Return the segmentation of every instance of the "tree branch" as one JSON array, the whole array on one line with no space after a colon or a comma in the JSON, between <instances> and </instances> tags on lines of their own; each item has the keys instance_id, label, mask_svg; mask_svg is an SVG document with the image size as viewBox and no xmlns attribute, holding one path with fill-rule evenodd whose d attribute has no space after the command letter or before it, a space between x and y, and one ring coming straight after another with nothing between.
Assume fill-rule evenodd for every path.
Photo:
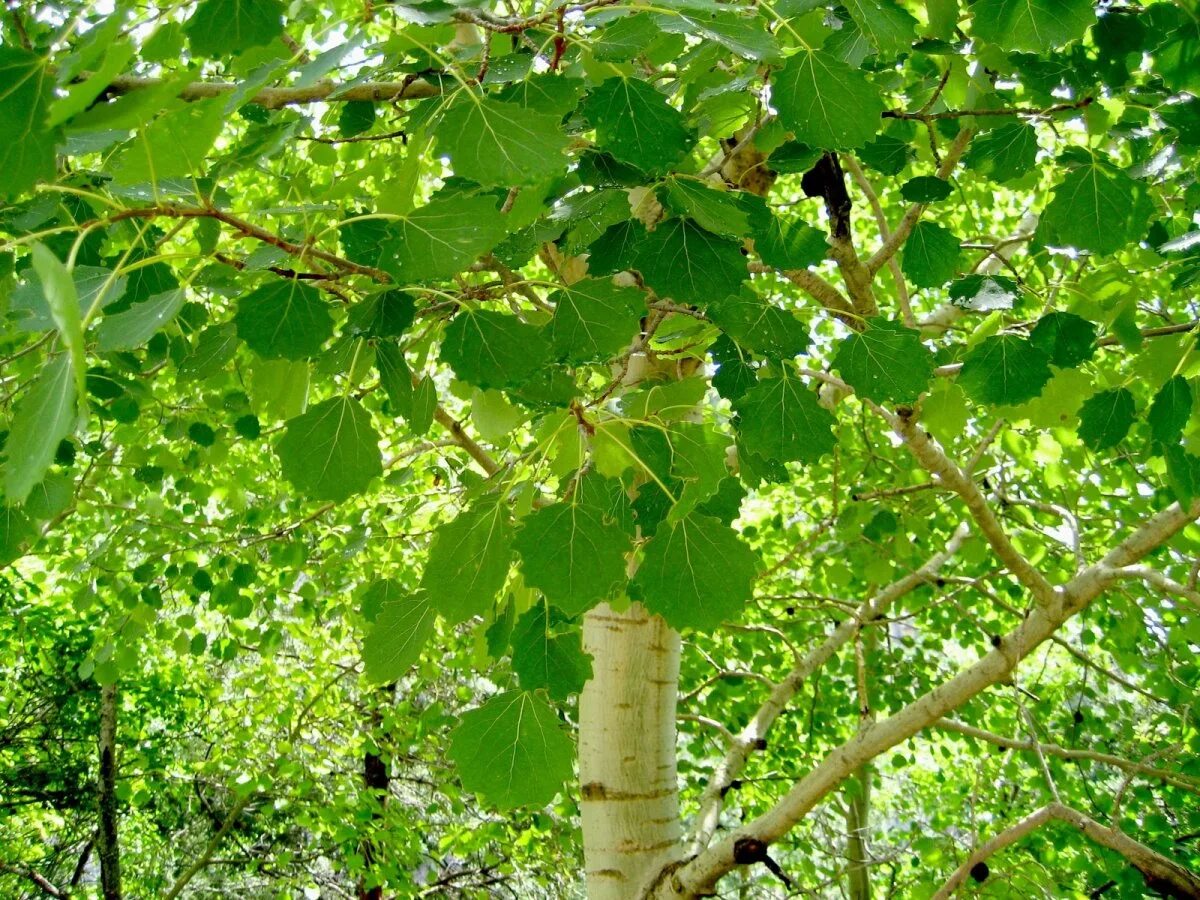
<instances>
[{"instance_id":1,"label":"tree branch","mask_svg":"<svg viewBox=\"0 0 1200 900\"><path fill-rule=\"evenodd\" d=\"M925 203L914 203L909 206L897 227L883 242L880 248L871 257L866 264L867 271L873 276L896 254L927 207ZM968 126L963 128L956 137L940 164L935 174L940 180L948 180L965 152L974 133L974 129Z\"/></svg>"},{"instance_id":2,"label":"tree branch","mask_svg":"<svg viewBox=\"0 0 1200 900\"><path fill-rule=\"evenodd\" d=\"M1200 516L1200 499L1184 509L1176 503L1150 518L1095 565L1076 576L1056 592L1057 603L1034 607L1019 627L995 641L995 649L953 677L886 719L861 729L854 738L833 751L794 786L771 810L729 833L726 837L665 877L650 896L659 898L702 895L735 866L734 847L739 840L752 837L768 845L782 837L855 770L889 749L905 741L1006 677L1033 651L1069 619L1094 601L1112 581L1111 569L1133 564Z\"/></svg>"},{"instance_id":3,"label":"tree branch","mask_svg":"<svg viewBox=\"0 0 1200 900\"><path fill-rule=\"evenodd\" d=\"M776 685L750 721L732 741L725 757L708 782L700 799L693 842L693 853L708 845L717 830L725 793L744 768L752 752L765 748L766 734L809 677L820 668L843 646L857 635L863 626L883 616L895 601L933 578L945 563L956 554L970 532L964 522L954 532L943 549L913 572L887 586L861 605L851 617L841 623L820 645L798 660L785 678Z\"/></svg>"},{"instance_id":4,"label":"tree branch","mask_svg":"<svg viewBox=\"0 0 1200 900\"><path fill-rule=\"evenodd\" d=\"M402 81L390 82L370 82L344 87L328 82L302 87L277 87L260 90L246 101L270 109L277 109L285 106L321 102L390 101L423 99L440 95L443 91L439 85L416 76ZM180 100L194 101L221 96L235 91L242 85L232 82L193 82L182 87L178 95ZM118 76L107 86L106 95L118 96L160 86L168 80L156 77Z\"/></svg>"},{"instance_id":5,"label":"tree branch","mask_svg":"<svg viewBox=\"0 0 1200 900\"><path fill-rule=\"evenodd\" d=\"M1143 775L1149 778L1162 780L1182 789L1200 793L1200 782L1167 770L1132 761L1121 757L1092 750L1066 748L1059 745L1010 738L954 720L944 718L934 723L934 728L953 732L1011 750L1031 751L1038 747L1045 754L1066 760L1086 760L1114 767L1124 772Z\"/></svg>"},{"instance_id":6,"label":"tree branch","mask_svg":"<svg viewBox=\"0 0 1200 900\"><path fill-rule=\"evenodd\" d=\"M1186 898L1200 897L1200 877L1166 857L1117 830L1104 826L1077 810L1056 802L1051 803L995 836L977 849L952 875L933 896L932 900L946 900L964 883L972 868L996 853L1015 843L1048 822L1057 821L1071 825L1092 841L1123 856L1127 862L1141 873L1148 887L1169 897Z\"/></svg>"}]
</instances>

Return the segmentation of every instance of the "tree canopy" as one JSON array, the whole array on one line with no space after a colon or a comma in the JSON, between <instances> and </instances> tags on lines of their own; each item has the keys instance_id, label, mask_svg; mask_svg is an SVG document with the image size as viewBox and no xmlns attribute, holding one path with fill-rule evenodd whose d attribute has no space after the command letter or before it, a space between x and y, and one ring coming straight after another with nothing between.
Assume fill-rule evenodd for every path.
<instances>
[{"instance_id":1,"label":"tree canopy","mask_svg":"<svg viewBox=\"0 0 1200 900\"><path fill-rule=\"evenodd\" d=\"M55 0L6 4L0 34L0 744L0 892L6 896L537 897L799 896L868 898L1200 896L1200 433L1196 291L1200 281L1200 11L1192 0L584 0L206 0L152 4ZM624 690L663 690L637 714L665 729L671 809L662 845L605 888L602 837L622 822L593 720L629 707L603 699L654 651L677 661ZM631 761L655 742L622 726ZM650 622L658 636L639 646L618 634Z\"/></svg>"}]
</instances>

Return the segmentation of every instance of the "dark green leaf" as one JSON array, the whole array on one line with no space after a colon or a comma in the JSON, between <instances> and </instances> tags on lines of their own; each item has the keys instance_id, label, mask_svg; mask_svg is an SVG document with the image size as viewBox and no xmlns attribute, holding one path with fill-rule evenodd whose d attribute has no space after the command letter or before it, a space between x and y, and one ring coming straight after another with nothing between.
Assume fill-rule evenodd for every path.
<instances>
[{"instance_id":1,"label":"dark green leaf","mask_svg":"<svg viewBox=\"0 0 1200 900\"><path fill-rule=\"evenodd\" d=\"M1164 444L1171 443L1179 437L1191 416L1193 401L1192 390L1187 380L1183 376L1177 375L1169 379L1156 394L1147 416L1153 439Z\"/></svg>"},{"instance_id":2,"label":"dark green leaf","mask_svg":"<svg viewBox=\"0 0 1200 900\"><path fill-rule=\"evenodd\" d=\"M880 53L891 54L901 53L910 49L915 36L916 20L892 0L843 0L848 12L861 31Z\"/></svg>"},{"instance_id":3,"label":"dark green leaf","mask_svg":"<svg viewBox=\"0 0 1200 900\"><path fill-rule=\"evenodd\" d=\"M315 355L332 334L333 322L329 312L329 305L318 290L296 279L271 282L241 298L235 320L237 334L256 354L265 359L303 359Z\"/></svg>"},{"instance_id":4,"label":"dark green leaf","mask_svg":"<svg viewBox=\"0 0 1200 900\"><path fill-rule=\"evenodd\" d=\"M769 358L779 359L794 357L804 352L810 342L808 326L790 312L768 303L749 290L743 290L709 305L707 313L711 320L742 347Z\"/></svg>"},{"instance_id":5,"label":"dark green leaf","mask_svg":"<svg viewBox=\"0 0 1200 900\"><path fill-rule=\"evenodd\" d=\"M41 179L52 179L55 174L55 149L60 136L58 129L49 128L46 121L54 90L52 72L47 69L46 60L37 54L12 46L0 46L0 122L6 123L6 132L0 144L0 200L12 198L23 193Z\"/></svg>"},{"instance_id":6,"label":"dark green leaf","mask_svg":"<svg viewBox=\"0 0 1200 900\"><path fill-rule=\"evenodd\" d=\"M1144 236L1154 207L1141 184L1123 173L1102 165L1093 163L1079 167L1067 175L1055 189L1054 196L1042 214L1037 231L1038 241L1051 246L1068 246L1101 254L1113 253Z\"/></svg>"},{"instance_id":7,"label":"dark green leaf","mask_svg":"<svg viewBox=\"0 0 1200 900\"><path fill-rule=\"evenodd\" d=\"M794 133L796 139L811 146L833 150L861 147L873 138L879 130L884 106L878 91L861 71L845 64L825 51L800 51L791 57L776 74L772 86L772 103L778 111L782 124Z\"/></svg>"},{"instance_id":8,"label":"dark green leaf","mask_svg":"<svg viewBox=\"0 0 1200 900\"><path fill-rule=\"evenodd\" d=\"M748 276L746 261L742 254L739 242L717 236L686 219L672 219L659 224L657 228L636 245L632 267L640 271L646 284L662 298L669 298L678 303L702 305L734 293Z\"/></svg>"},{"instance_id":9,"label":"dark green leaf","mask_svg":"<svg viewBox=\"0 0 1200 900\"><path fill-rule=\"evenodd\" d=\"M1135 417L1135 401L1129 389L1119 388L1098 393L1085 401L1079 412L1080 422L1078 435L1085 445L1096 451L1107 449L1121 443L1131 427Z\"/></svg>"},{"instance_id":10,"label":"dark green leaf","mask_svg":"<svg viewBox=\"0 0 1200 900\"><path fill-rule=\"evenodd\" d=\"M964 166L982 176L997 182L1005 182L1025 174L1034 168L1039 148L1036 131L1031 125L1023 122L1014 122L994 129L974 138L963 159Z\"/></svg>"},{"instance_id":11,"label":"dark green leaf","mask_svg":"<svg viewBox=\"0 0 1200 900\"><path fill-rule=\"evenodd\" d=\"M934 368L933 356L922 342L919 331L885 319L876 318L869 321L867 330L852 335L841 342L833 363L844 379L860 396L879 402L914 402L928 387Z\"/></svg>"},{"instance_id":12,"label":"dark green leaf","mask_svg":"<svg viewBox=\"0 0 1200 900\"><path fill-rule=\"evenodd\" d=\"M949 289L950 299L955 306L977 312L988 312L1000 309L1006 310L1014 308L1021 296L1020 288L1016 281L1006 276L973 274L953 282Z\"/></svg>"},{"instance_id":13,"label":"dark green leaf","mask_svg":"<svg viewBox=\"0 0 1200 900\"><path fill-rule=\"evenodd\" d=\"M946 199L953 191L948 181L934 176L918 176L907 181L901 187L901 195L907 202L926 204Z\"/></svg>"},{"instance_id":14,"label":"dark green leaf","mask_svg":"<svg viewBox=\"0 0 1200 900\"><path fill-rule=\"evenodd\" d=\"M507 187L536 184L565 171L567 160L564 152L569 140L557 125L560 117L470 93L466 93L445 112L435 131L439 149L449 157L456 174L488 187Z\"/></svg>"},{"instance_id":15,"label":"dark green leaf","mask_svg":"<svg viewBox=\"0 0 1200 900\"><path fill-rule=\"evenodd\" d=\"M904 245L902 267L903 274L917 287L924 288L939 287L952 279L958 267L961 255L960 241L951 231L933 222L918 222L913 228Z\"/></svg>"},{"instance_id":16,"label":"dark green leaf","mask_svg":"<svg viewBox=\"0 0 1200 900\"><path fill-rule=\"evenodd\" d=\"M188 36L193 54L217 58L269 43L283 33L283 4L278 0L202 0L183 29Z\"/></svg>"},{"instance_id":17,"label":"dark green leaf","mask_svg":"<svg viewBox=\"0 0 1200 900\"><path fill-rule=\"evenodd\" d=\"M607 79L586 97L582 106L583 115L596 130L598 146L617 159L652 174L665 173L684 156L693 142L693 136L686 126L683 115L668 103L665 97L647 82L623 77Z\"/></svg>"},{"instance_id":18,"label":"dark green leaf","mask_svg":"<svg viewBox=\"0 0 1200 900\"><path fill-rule=\"evenodd\" d=\"M176 288L136 303L123 311L104 318L99 325L97 349L101 352L135 349L145 343L166 325L172 321L181 309L186 298L182 288Z\"/></svg>"},{"instance_id":19,"label":"dark green leaf","mask_svg":"<svg viewBox=\"0 0 1200 900\"><path fill-rule=\"evenodd\" d=\"M497 388L517 384L529 378L545 361L550 350L542 329L523 322L515 316L488 310L460 312L446 329L441 348L441 359L452 367L457 377L481 388Z\"/></svg>"},{"instance_id":20,"label":"dark green leaf","mask_svg":"<svg viewBox=\"0 0 1200 900\"><path fill-rule=\"evenodd\" d=\"M425 590L434 609L450 624L457 624L473 616L488 614L508 576L513 550L513 537L506 510L502 504L491 502L477 505L461 513L451 522L439 526L435 533L421 581L421 587Z\"/></svg>"},{"instance_id":21,"label":"dark green leaf","mask_svg":"<svg viewBox=\"0 0 1200 900\"><path fill-rule=\"evenodd\" d=\"M668 180L665 196L666 205L678 214L689 217L698 225L711 232L732 237L746 236L750 229L750 220L735 196L728 192L715 189L696 179L675 177Z\"/></svg>"},{"instance_id":22,"label":"dark green leaf","mask_svg":"<svg viewBox=\"0 0 1200 900\"><path fill-rule=\"evenodd\" d=\"M1029 341L1014 335L1000 335L987 338L966 355L957 382L970 398L979 403L995 405L1010 405L1024 402L1039 395L1051 376L1048 355Z\"/></svg>"},{"instance_id":23,"label":"dark green leaf","mask_svg":"<svg viewBox=\"0 0 1200 900\"><path fill-rule=\"evenodd\" d=\"M379 247L378 265L390 274L400 284L434 280L447 277L460 271L499 243L505 235L505 223L494 198L486 196L470 197L439 197L413 211L386 229L386 234Z\"/></svg>"},{"instance_id":24,"label":"dark green leaf","mask_svg":"<svg viewBox=\"0 0 1200 900\"><path fill-rule=\"evenodd\" d=\"M580 634L576 627L560 634L552 634L545 604L539 603L524 614L516 624L512 636L512 665L521 686L526 691L545 690L551 699L561 701L580 691L592 674L591 657L582 652Z\"/></svg>"},{"instance_id":25,"label":"dark green leaf","mask_svg":"<svg viewBox=\"0 0 1200 900\"><path fill-rule=\"evenodd\" d=\"M774 460L815 463L826 453L832 452L836 442L833 430L836 420L830 412L819 405L815 393L807 389L799 379L786 373L781 377L766 378L734 402L734 408L739 416L737 427L741 443L745 443L754 452Z\"/></svg>"},{"instance_id":26,"label":"dark green leaf","mask_svg":"<svg viewBox=\"0 0 1200 900\"><path fill-rule=\"evenodd\" d=\"M556 355L571 362L584 362L606 359L630 345L639 331L639 318L646 313L646 298L643 292L635 288L615 285L609 278L586 278L565 287L550 297L556 309L550 325L550 339Z\"/></svg>"},{"instance_id":27,"label":"dark green leaf","mask_svg":"<svg viewBox=\"0 0 1200 900\"><path fill-rule=\"evenodd\" d=\"M1084 32L1096 20L1092 0L977 0L970 8L972 13L972 32L982 39L998 45L1007 50L1021 50L1036 53L1044 53L1083 36Z\"/></svg>"},{"instance_id":28,"label":"dark green leaf","mask_svg":"<svg viewBox=\"0 0 1200 900\"><path fill-rule=\"evenodd\" d=\"M1096 327L1090 322L1072 313L1054 312L1040 318L1028 337L1030 343L1048 355L1051 362L1061 368L1074 368L1092 359L1096 351Z\"/></svg>"}]
</instances>

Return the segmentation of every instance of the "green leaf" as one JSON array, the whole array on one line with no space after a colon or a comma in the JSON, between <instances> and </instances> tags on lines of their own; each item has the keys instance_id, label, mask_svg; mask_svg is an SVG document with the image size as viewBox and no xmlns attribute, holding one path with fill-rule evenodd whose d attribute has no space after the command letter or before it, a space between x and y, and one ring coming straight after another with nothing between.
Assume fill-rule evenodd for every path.
<instances>
[{"instance_id":1,"label":"green leaf","mask_svg":"<svg viewBox=\"0 0 1200 900\"><path fill-rule=\"evenodd\" d=\"M892 0L843 0L851 17L865 36L880 53L895 54L910 50L915 34L916 20Z\"/></svg>"},{"instance_id":2,"label":"green leaf","mask_svg":"<svg viewBox=\"0 0 1200 900\"><path fill-rule=\"evenodd\" d=\"M678 214L690 217L696 224L713 233L733 237L741 237L749 233L750 223L747 213L731 193L715 189L696 179L673 177L667 181L665 200L667 206Z\"/></svg>"},{"instance_id":3,"label":"green leaf","mask_svg":"<svg viewBox=\"0 0 1200 900\"><path fill-rule=\"evenodd\" d=\"M374 103L370 101L350 101L342 104L338 119L338 130L341 136L345 138L356 136L369 131L376 119L376 111Z\"/></svg>"},{"instance_id":4,"label":"green leaf","mask_svg":"<svg viewBox=\"0 0 1200 900\"><path fill-rule=\"evenodd\" d=\"M182 307L186 298L182 288L177 288L136 303L121 312L104 318L99 325L97 350L105 352L135 349L145 343L166 325L172 321Z\"/></svg>"},{"instance_id":5,"label":"green leaf","mask_svg":"<svg viewBox=\"0 0 1200 900\"><path fill-rule=\"evenodd\" d=\"M144 183L160 184L164 181L203 172L206 156L226 122L226 98L215 97L190 103L182 103L162 114L148 125L125 146L108 165L118 183L125 185Z\"/></svg>"},{"instance_id":6,"label":"green leaf","mask_svg":"<svg viewBox=\"0 0 1200 900\"><path fill-rule=\"evenodd\" d=\"M393 343L381 341L376 347L375 363L380 375L380 384L388 395L392 412L411 419L414 388L412 373L405 359L403 351Z\"/></svg>"},{"instance_id":7,"label":"green leaf","mask_svg":"<svg viewBox=\"0 0 1200 900\"><path fill-rule=\"evenodd\" d=\"M952 192L952 188L946 180L933 176L918 176L907 181L901 187L901 194L904 200L909 202L926 204L943 200L950 196Z\"/></svg>"},{"instance_id":8,"label":"green leaf","mask_svg":"<svg viewBox=\"0 0 1200 900\"><path fill-rule=\"evenodd\" d=\"M744 13L736 9L697 5L691 9L684 9L657 16L654 21L663 32L690 34L721 45L743 58L764 62L777 62L780 57L778 44L775 38L767 29L765 20L751 11Z\"/></svg>"},{"instance_id":9,"label":"green leaf","mask_svg":"<svg viewBox=\"0 0 1200 900\"><path fill-rule=\"evenodd\" d=\"M329 305L318 290L295 278L272 282L242 297L234 319L238 335L256 354L265 359L303 359L316 355L333 332L333 321L329 312Z\"/></svg>"},{"instance_id":10,"label":"green leaf","mask_svg":"<svg viewBox=\"0 0 1200 900\"><path fill-rule=\"evenodd\" d=\"M632 267L640 271L646 284L662 298L669 298L677 303L703 305L733 293L748 276L746 261L742 255L740 243L714 234L685 219L676 219L662 222L636 245Z\"/></svg>"},{"instance_id":11,"label":"green leaf","mask_svg":"<svg viewBox=\"0 0 1200 900\"><path fill-rule=\"evenodd\" d=\"M622 77L607 79L586 97L581 107L583 115L596 131L596 145L619 160L637 167L650 174L664 174L681 159L691 147L694 139L681 113L669 104L660 92L644 81Z\"/></svg>"},{"instance_id":12,"label":"green leaf","mask_svg":"<svg viewBox=\"0 0 1200 900\"><path fill-rule=\"evenodd\" d=\"M87 366L86 353L79 300L72 274L49 249L39 243L32 247L32 265L40 280L51 315L59 334L59 338L69 355L75 381L76 399L80 405L79 414L83 419L86 393L85 382Z\"/></svg>"},{"instance_id":13,"label":"green leaf","mask_svg":"<svg viewBox=\"0 0 1200 900\"><path fill-rule=\"evenodd\" d=\"M1092 359L1096 352L1096 325L1075 314L1062 312L1052 312L1039 319L1029 336L1030 343L1047 354L1054 365L1063 368L1074 368Z\"/></svg>"},{"instance_id":14,"label":"green leaf","mask_svg":"<svg viewBox=\"0 0 1200 900\"><path fill-rule=\"evenodd\" d=\"M202 0L191 17L184 26L193 54L215 58L238 53L250 48L267 44L282 34L284 9L281 0Z\"/></svg>"},{"instance_id":15,"label":"green leaf","mask_svg":"<svg viewBox=\"0 0 1200 900\"><path fill-rule=\"evenodd\" d=\"M972 33L1005 49L1044 53L1080 37L1096 19L1092 0L978 0L970 8L972 15Z\"/></svg>"},{"instance_id":16,"label":"green leaf","mask_svg":"<svg viewBox=\"0 0 1200 900\"><path fill-rule=\"evenodd\" d=\"M1184 376L1175 375L1162 386L1155 396L1147 416L1147 420L1154 440L1164 444L1171 443L1179 437L1191 416L1193 401L1193 397L1190 385Z\"/></svg>"},{"instance_id":17,"label":"green leaf","mask_svg":"<svg viewBox=\"0 0 1200 900\"><path fill-rule=\"evenodd\" d=\"M397 290L388 290L364 299L350 309L347 318L347 333L380 338L398 337L404 334L414 321L415 315L415 303L413 298L408 292Z\"/></svg>"},{"instance_id":18,"label":"green leaf","mask_svg":"<svg viewBox=\"0 0 1200 900\"><path fill-rule=\"evenodd\" d=\"M378 613L364 640L362 653L367 681L377 683L390 682L401 678L417 660L423 647L434 631L436 612L423 594L417 593L411 596L380 602ZM375 582L364 595L362 603L377 602L374 598L393 595L399 592L399 584L381 579Z\"/></svg>"},{"instance_id":19,"label":"green leaf","mask_svg":"<svg viewBox=\"0 0 1200 900\"><path fill-rule=\"evenodd\" d=\"M5 566L24 555L28 547L37 539L37 532L34 526L18 506L0 505L0 566Z\"/></svg>"},{"instance_id":20,"label":"green leaf","mask_svg":"<svg viewBox=\"0 0 1200 900\"><path fill-rule=\"evenodd\" d=\"M570 139L559 128L559 116L539 112L501 101L464 92L462 99L456 100L444 114L434 133L440 150L450 158L455 174L488 187L507 187L529 185L544 181L565 171L567 162L564 152Z\"/></svg>"},{"instance_id":21,"label":"green leaf","mask_svg":"<svg viewBox=\"0 0 1200 900\"><path fill-rule=\"evenodd\" d=\"M451 626L474 616L489 613L508 576L513 550L513 534L504 505L494 502L477 505L461 513L453 520L438 527L435 533L421 581L421 587L427 592L431 605Z\"/></svg>"},{"instance_id":22,"label":"green leaf","mask_svg":"<svg viewBox=\"0 0 1200 900\"><path fill-rule=\"evenodd\" d=\"M1182 504L1190 503L1194 498L1200 497L1200 458L1188 453L1177 444L1165 448L1166 471L1169 486L1176 500Z\"/></svg>"},{"instance_id":23,"label":"green leaf","mask_svg":"<svg viewBox=\"0 0 1200 900\"><path fill-rule=\"evenodd\" d=\"M732 529L713 518L693 514L677 522L661 524L646 546L634 583L638 597L650 611L659 614L675 629L694 628L703 631L715 630L725 620L737 617L752 595L752 588L757 569L757 558Z\"/></svg>"},{"instance_id":24,"label":"green leaf","mask_svg":"<svg viewBox=\"0 0 1200 900\"><path fill-rule=\"evenodd\" d=\"M617 286L610 278L585 278L554 293L550 298L556 310L549 326L551 343L557 356L570 362L585 362L607 359L630 345L639 331L639 319L646 311L646 298L643 292L633 287Z\"/></svg>"},{"instance_id":25,"label":"green leaf","mask_svg":"<svg viewBox=\"0 0 1200 900\"><path fill-rule=\"evenodd\" d=\"M1047 354L1030 342L1015 335L999 335L987 338L966 355L957 382L970 398L979 403L995 405L1009 405L1021 403L1038 396L1052 375Z\"/></svg>"},{"instance_id":26,"label":"green leaf","mask_svg":"<svg viewBox=\"0 0 1200 900\"><path fill-rule=\"evenodd\" d=\"M749 290L743 290L709 305L707 313L710 319L740 346L766 357L774 359L792 358L804 352L809 344L809 327L791 312L770 304Z\"/></svg>"},{"instance_id":27,"label":"green leaf","mask_svg":"<svg viewBox=\"0 0 1200 900\"><path fill-rule=\"evenodd\" d=\"M577 628L562 634L551 634L546 605L538 603L524 614L516 624L512 637L512 666L522 688L527 691L546 690L551 699L564 701L572 694L579 693L592 674L591 657L582 652L580 635Z\"/></svg>"},{"instance_id":28,"label":"green leaf","mask_svg":"<svg viewBox=\"0 0 1200 900\"><path fill-rule=\"evenodd\" d=\"M62 132L47 126L47 115L54 96L53 78L44 58L32 52L11 46L0 46L0 122L5 122L6 132L0 144L0 200L11 199L25 192L40 180L55 177L55 151Z\"/></svg>"},{"instance_id":29,"label":"green leaf","mask_svg":"<svg viewBox=\"0 0 1200 900\"><path fill-rule=\"evenodd\" d=\"M881 125L880 117L885 108L879 93L861 71L846 64L825 51L800 51L789 59L776 74L772 86L772 104L778 111L781 123L794 133L796 139L811 146L832 150L852 149L863 146L875 136Z\"/></svg>"},{"instance_id":30,"label":"green leaf","mask_svg":"<svg viewBox=\"0 0 1200 900\"><path fill-rule=\"evenodd\" d=\"M963 159L964 166L982 176L997 182L1005 182L1019 177L1034 169L1039 148L1036 130L1023 121L1001 126L976 137L972 141Z\"/></svg>"},{"instance_id":31,"label":"green leaf","mask_svg":"<svg viewBox=\"0 0 1200 900\"><path fill-rule=\"evenodd\" d=\"M521 569L526 583L542 592L550 602L572 616L582 613L597 603L613 596L625 579L625 554L631 549L629 538L617 525L606 522L600 510L582 503L569 501L550 505L534 512L525 518L515 541L515 548L521 557Z\"/></svg>"},{"instance_id":32,"label":"green leaf","mask_svg":"<svg viewBox=\"0 0 1200 900\"><path fill-rule=\"evenodd\" d=\"M833 430L836 420L830 412L819 405L816 395L797 378L786 373L781 377L766 378L733 403L739 417L737 427L740 438L755 453L781 462L794 460L814 464L826 453L832 452L836 442Z\"/></svg>"},{"instance_id":33,"label":"green leaf","mask_svg":"<svg viewBox=\"0 0 1200 900\"><path fill-rule=\"evenodd\" d=\"M933 355L922 343L919 331L885 319L869 319L867 330L852 335L841 342L833 362L845 381L861 396L877 402L913 402L928 388L934 369Z\"/></svg>"},{"instance_id":34,"label":"green leaf","mask_svg":"<svg viewBox=\"0 0 1200 900\"><path fill-rule=\"evenodd\" d=\"M529 692L510 692L491 698L481 706L463 715L461 722L451 734L448 754L455 765L464 788L483 796L486 801L502 810L524 805L545 806L572 775L574 751L573 742L564 732L554 711L544 700Z\"/></svg>"},{"instance_id":35,"label":"green leaf","mask_svg":"<svg viewBox=\"0 0 1200 900\"><path fill-rule=\"evenodd\" d=\"M467 310L459 313L446 329L441 348L441 359L451 366L458 378L482 388L498 388L518 384L532 376L545 362L550 350L542 329L523 322L515 316L488 310Z\"/></svg>"},{"instance_id":36,"label":"green leaf","mask_svg":"<svg viewBox=\"0 0 1200 900\"><path fill-rule=\"evenodd\" d=\"M1133 424L1135 416L1135 401L1129 389L1119 388L1098 393L1085 401L1079 412L1080 422L1078 434L1082 442L1094 451L1099 451L1113 447L1122 441Z\"/></svg>"},{"instance_id":37,"label":"green leaf","mask_svg":"<svg viewBox=\"0 0 1200 900\"><path fill-rule=\"evenodd\" d=\"M505 237L506 225L494 198L485 196L470 197L439 197L414 210L387 228L378 264L401 284L434 280L447 277L460 271L499 243Z\"/></svg>"},{"instance_id":38,"label":"green leaf","mask_svg":"<svg viewBox=\"0 0 1200 900\"><path fill-rule=\"evenodd\" d=\"M1067 175L1055 189L1053 198L1043 212L1037 230L1037 241L1050 246L1069 246L1099 254L1112 253L1143 237L1153 211L1153 206L1143 185L1121 172L1095 163L1079 167Z\"/></svg>"},{"instance_id":39,"label":"green leaf","mask_svg":"<svg viewBox=\"0 0 1200 900\"><path fill-rule=\"evenodd\" d=\"M826 233L802 221L784 219L769 213L766 218L755 223L754 236L754 249L764 264L785 270L801 269L817 265L823 261L829 249L828 239Z\"/></svg>"},{"instance_id":40,"label":"green leaf","mask_svg":"<svg viewBox=\"0 0 1200 900\"><path fill-rule=\"evenodd\" d=\"M71 432L76 421L76 385L73 377L71 360L66 353L47 359L37 378L16 405L11 430L4 448L8 458L5 474L5 494L8 504L23 503L35 485L41 481L54 458L58 445Z\"/></svg>"},{"instance_id":41,"label":"green leaf","mask_svg":"<svg viewBox=\"0 0 1200 900\"><path fill-rule=\"evenodd\" d=\"M276 445L284 477L310 499L338 502L365 490L372 479L382 474L382 463L378 435L373 427L370 415L357 400L347 397L336 397L319 403L302 415L288 421L284 435Z\"/></svg>"},{"instance_id":42,"label":"green leaf","mask_svg":"<svg viewBox=\"0 0 1200 900\"><path fill-rule=\"evenodd\" d=\"M894 176L900 173L907 165L914 152L910 144L890 135L882 134L857 150L856 154L865 165L885 175Z\"/></svg>"},{"instance_id":43,"label":"green leaf","mask_svg":"<svg viewBox=\"0 0 1200 900\"><path fill-rule=\"evenodd\" d=\"M947 229L933 222L918 222L913 228L904 245L902 267L903 274L915 286L921 288L940 287L953 278L959 264L961 252L959 239Z\"/></svg>"},{"instance_id":44,"label":"green leaf","mask_svg":"<svg viewBox=\"0 0 1200 900\"><path fill-rule=\"evenodd\" d=\"M186 380L206 378L221 370L228 361L234 357L238 343L236 328L233 323L228 322L208 327L200 334L193 349L179 364L179 378Z\"/></svg>"}]
</instances>

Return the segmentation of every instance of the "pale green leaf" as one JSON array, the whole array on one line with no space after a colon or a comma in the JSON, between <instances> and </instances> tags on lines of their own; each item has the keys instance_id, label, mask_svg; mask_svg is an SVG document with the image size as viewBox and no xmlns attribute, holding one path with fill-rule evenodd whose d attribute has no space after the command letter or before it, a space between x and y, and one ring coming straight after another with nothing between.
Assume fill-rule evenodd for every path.
<instances>
[{"instance_id":1,"label":"pale green leaf","mask_svg":"<svg viewBox=\"0 0 1200 900\"><path fill-rule=\"evenodd\" d=\"M998 45L1006 50L1022 50L1037 53L1044 53L1082 36L1096 18L1092 0L977 0L970 8L972 15L972 32L982 39Z\"/></svg>"},{"instance_id":2,"label":"pale green leaf","mask_svg":"<svg viewBox=\"0 0 1200 900\"><path fill-rule=\"evenodd\" d=\"M166 325L172 321L182 307L186 298L183 288L177 288L140 301L119 313L103 318L97 330L99 351L104 352L135 349L145 343Z\"/></svg>"},{"instance_id":3,"label":"pale green leaf","mask_svg":"<svg viewBox=\"0 0 1200 900\"><path fill-rule=\"evenodd\" d=\"M5 133L0 145L0 200L13 198L23 193L40 180L53 178L55 174L55 149L61 133L49 127L46 120L53 96L53 73L48 69L44 58L32 52L12 46L0 46L0 122L5 123Z\"/></svg>"},{"instance_id":4,"label":"pale green leaf","mask_svg":"<svg viewBox=\"0 0 1200 900\"><path fill-rule=\"evenodd\" d=\"M852 19L874 47L881 53L895 54L910 50L915 36L916 20L893 0L843 0Z\"/></svg>"},{"instance_id":5,"label":"pale green leaf","mask_svg":"<svg viewBox=\"0 0 1200 900\"><path fill-rule=\"evenodd\" d=\"M365 637L362 652L366 678L377 683L394 681L402 677L417 660L423 647L434 631L436 612L423 594L418 593L411 596L382 602L373 623ZM386 588L387 581L375 582L367 592L394 594L396 590Z\"/></svg>"},{"instance_id":6,"label":"pale green leaf","mask_svg":"<svg viewBox=\"0 0 1200 900\"><path fill-rule=\"evenodd\" d=\"M347 397L336 397L315 405L304 414L289 421L283 436L276 445L276 451L281 461L283 476L309 499L339 502L365 490L372 479L382 474L382 463L378 436L372 424L370 415L357 400Z\"/></svg>"},{"instance_id":7,"label":"pale green leaf","mask_svg":"<svg viewBox=\"0 0 1200 900\"><path fill-rule=\"evenodd\" d=\"M184 27L193 53L200 56L217 57L239 53L249 48L267 44L282 34L284 6L281 0L202 0Z\"/></svg>"}]
</instances>

